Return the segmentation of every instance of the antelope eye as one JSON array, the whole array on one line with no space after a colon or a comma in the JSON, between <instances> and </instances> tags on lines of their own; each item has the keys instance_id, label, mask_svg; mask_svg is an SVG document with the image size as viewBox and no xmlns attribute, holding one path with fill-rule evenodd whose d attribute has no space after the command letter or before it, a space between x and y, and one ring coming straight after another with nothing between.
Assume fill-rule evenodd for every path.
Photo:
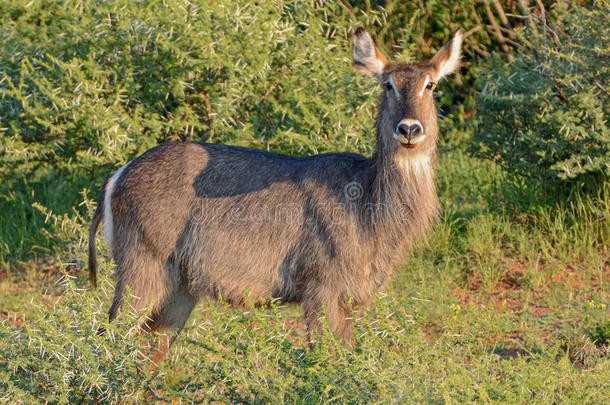
<instances>
[{"instance_id":1,"label":"antelope eye","mask_svg":"<svg viewBox=\"0 0 610 405\"><path fill-rule=\"evenodd\" d=\"M434 88L436 85L436 83L432 82L428 82L426 86L426 89L430 90L434 89Z\"/></svg>"},{"instance_id":2,"label":"antelope eye","mask_svg":"<svg viewBox=\"0 0 610 405\"><path fill-rule=\"evenodd\" d=\"M387 81L383 83L383 87L388 91L392 91L393 90L393 86L391 82L389 81Z\"/></svg>"}]
</instances>

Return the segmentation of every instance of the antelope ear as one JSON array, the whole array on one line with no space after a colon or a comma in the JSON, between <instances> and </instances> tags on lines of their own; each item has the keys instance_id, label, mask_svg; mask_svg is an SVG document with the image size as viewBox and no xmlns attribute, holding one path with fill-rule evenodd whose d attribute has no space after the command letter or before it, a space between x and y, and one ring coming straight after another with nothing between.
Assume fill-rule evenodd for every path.
<instances>
[{"instance_id":1,"label":"antelope ear","mask_svg":"<svg viewBox=\"0 0 610 405\"><path fill-rule=\"evenodd\" d=\"M454 35L452 39L442 47L430 61L430 63L433 67L435 71L434 81L437 82L445 76L454 73L459 68L461 56L461 48L463 37L462 29L460 28Z\"/></svg>"},{"instance_id":2,"label":"antelope ear","mask_svg":"<svg viewBox=\"0 0 610 405\"><path fill-rule=\"evenodd\" d=\"M387 60L375 46L371 37L363 27L358 27L353 36L352 58L357 69L364 73L374 76L379 80L383 72L384 67L388 64Z\"/></svg>"}]
</instances>

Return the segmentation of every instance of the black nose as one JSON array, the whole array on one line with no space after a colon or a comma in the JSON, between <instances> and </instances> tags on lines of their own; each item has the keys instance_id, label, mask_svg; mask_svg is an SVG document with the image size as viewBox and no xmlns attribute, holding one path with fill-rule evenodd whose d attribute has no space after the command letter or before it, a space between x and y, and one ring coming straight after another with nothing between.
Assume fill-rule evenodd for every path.
<instances>
[{"instance_id":1,"label":"black nose","mask_svg":"<svg viewBox=\"0 0 610 405\"><path fill-rule=\"evenodd\" d=\"M418 123L400 123L397 128L397 132L408 140L414 139L418 137L422 134L423 130L422 126Z\"/></svg>"}]
</instances>

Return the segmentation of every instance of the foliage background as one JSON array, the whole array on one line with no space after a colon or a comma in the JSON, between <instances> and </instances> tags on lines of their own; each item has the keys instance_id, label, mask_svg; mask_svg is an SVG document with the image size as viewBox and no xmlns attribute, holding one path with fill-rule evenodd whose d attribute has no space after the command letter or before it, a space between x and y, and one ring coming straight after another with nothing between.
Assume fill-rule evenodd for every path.
<instances>
[{"instance_id":1,"label":"foliage background","mask_svg":"<svg viewBox=\"0 0 610 405\"><path fill-rule=\"evenodd\" d=\"M498 60L490 66L490 75L481 81L479 99L479 124L474 138L476 150L484 156L496 160L508 170L538 180L542 183L562 183L567 187L595 188L602 182L607 182L610 171L610 135L607 122L610 110L610 94L606 88L610 78L610 70L607 63L610 53L606 45L610 40L610 30L606 21L610 3L601 2L594 7L568 7L564 3L555 8L554 18L559 21L557 28L546 22L540 26L540 30L528 30L519 35L524 48L513 64L505 65Z\"/></svg>"},{"instance_id":2,"label":"foliage background","mask_svg":"<svg viewBox=\"0 0 610 405\"><path fill-rule=\"evenodd\" d=\"M230 1L8 0L0 3L0 344L0 401L9 403L136 402L164 401L245 403L396 402L600 403L610 395L607 339L610 268L608 249L610 215L607 178L607 94L590 85L592 79L607 88L607 67L590 61L608 54L593 40L605 25L590 23L608 8L607 1L570 3L539 1L318 1L290 0L271 2ZM391 286L357 322L356 348L344 348L329 334L320 345L305 351L298 308L273 304L271 308L236 311L212 302L201 303L158 374L136 373L149 362L143 337L136 335L134 315L126 314L112 326L104 321L112 289L112 263L99 237L101 289L92 292L85 282L86 240L98 189L108 174L148 148L162 142L188 139L230 143L297 155L343 150L371 154L377 83L352 71L349 31L359 23L367 27L387 55L408 62L429 58L460 25L467 31L461 73L440 85L437 97L441 112L441 151L437 181L443 205L442 219L427 242L413 247ZM583 170L584 177L556 176L557 164L585 154L581 147L567 157L565 132L557 125L562 116L581 127L582 138L599 142L589 153L596 164ZM505 99L513 90L507 78L529 73L515 107L527 125L513 126ZM566 102L554 100L546 106L554 82L565 87ZM505 134L523 130L516 146L506 147ZM549 26L555 27L565 47L556 47ZM530 120L529 111L549 120L544 126ZM549 150L551 158L532 163L541 150ZM557 52L570 53L572 66ZM544 79L544 72L553 72L555 82ZM102 337L95 334L100 325L108 330ZM573 87L573 78L587 85Z\"/></svg>"}]
</instances>

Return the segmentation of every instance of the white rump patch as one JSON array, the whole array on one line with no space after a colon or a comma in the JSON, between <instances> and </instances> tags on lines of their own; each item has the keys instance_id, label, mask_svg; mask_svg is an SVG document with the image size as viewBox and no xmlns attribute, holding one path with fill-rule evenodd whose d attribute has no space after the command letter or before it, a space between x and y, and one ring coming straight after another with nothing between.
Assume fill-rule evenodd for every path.
<instances>
[{"instance_id":1,"label":"white rump patch","mask_svg":"<svg viewBox=\"0 0 610 405\"><path fill-rule=\"evenodd\" d=\"M111 203L111 197L114 190L114 186L120 177L122 173L129 163L122 167L113 174L107 183L105 196L104 203L104 231L108 248L112 250L113 222L113 217Z\"/></svg>"}]
</instances>

